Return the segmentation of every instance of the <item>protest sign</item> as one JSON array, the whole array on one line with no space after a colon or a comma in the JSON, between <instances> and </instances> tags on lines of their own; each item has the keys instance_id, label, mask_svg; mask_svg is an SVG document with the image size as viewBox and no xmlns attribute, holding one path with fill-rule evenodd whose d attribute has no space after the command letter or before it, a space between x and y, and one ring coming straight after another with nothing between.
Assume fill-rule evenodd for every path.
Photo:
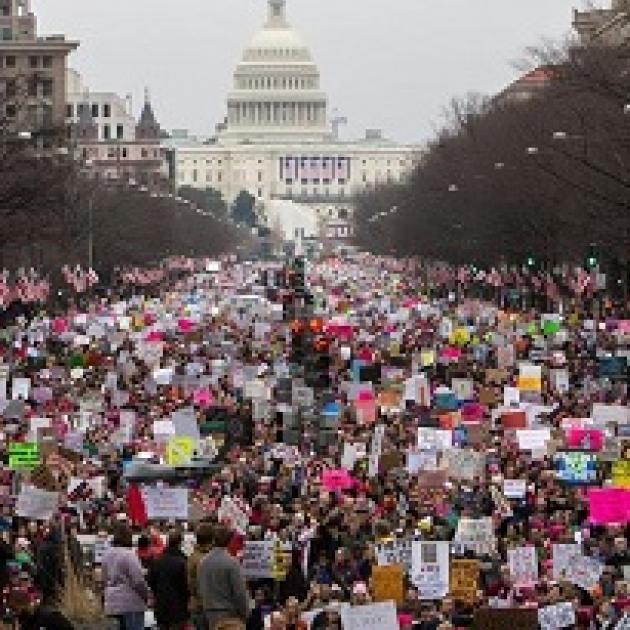
<instances>
[{"instance_id":1,"label":"protest sign","mask_svg":"<svg viewBox=\"0 0 630 630\"><path fill-rule=\"evenodd\" d=\"M612 463L612 482L615 487L630 489L630 459L620 459Z\"/></svg>"},{"instance_id":2,"label":"protest sign","mask_svg":"<svg viewBox=\"0 0 630 630\"><path fill-rule=\"evenodd\" d=\"M560 544L553 544L552 549L552 575L553 579L558 581L566 579L566 573L569 567L575 558L582 555L580 544L562 543Z\"/></svg>"},{"instance_id":3,"label":"protest sign","mask_svg":"<svg viewBox=\"0 0 630 630\"><path fill-rule=\"evenodd\" d=\"M551 438L551 434L550 429L546 428L540 429L518 429L516 432L518 444L520 450L539 451L547 452L547 444Z\"/></svg>"},{"instance_id":4,"label":"protest sign","mask_svg":"<svg viewBox=\"0 0 630 630\"><path fill-rule=\"evenodd\" d=\"M597 426L605 426L609 424L626 424L630 423L630 407L619 405L611 405L600 403L594 403L592 409L591 417Z\"/></svg>"},{"instance_id":5,"label":"protest sign","mask_svg":"<svg viewBox=\"0 0 630 630\"><path fill-rule=\"evenodd\" d=\"M567 447L572 449L600 451L603 447L604 439L604 433L602 430L593 428L572 428L567 431L566 438Z\"/></svg>"},{"instance_id":6,"label":"protest sign","mask_svg":"<svg viewBox=\"0 0 630 630\"><path fill-rule=\"evenodd\" d=\"M166 458L167 465L175 467L180 466L185 466L190 464L195 454L195 441L192 437L186 436L176 436L170 438L167 445Z\"/></svg>"},{"instance_id":7,"label":"protest sign","mask_svg":"<svg viewBox=\"0 0 630 630\"><path fill-rule=\"evenodd\" d=\"M623 488L590 488L588 493L589 511L589 521L593 524L597 525L626 524L630 521L630 490Z\"/></svg>"},{"instance_id":8,"label":"protest sign","mask_svg":"<svg viewBox=\"0 0 630 630\"><path fill-rule=\"evenodd\" d=\"M374 597L374 601L381 602L392 600L401 606L404 598L403 581L404 583L404 575L403 566L392 564L372 567L372 586Z\"/></svg>"},{"instance_id":9,"label":"protest sign","mask_svg":"<svg viewBox=\"0 0 630 630\"><path fill-rule=\"evenodd\" d=\"M152 486L144 486L142 489L142 494L146 507L147 517L151 520L188 520L188 488L176 488Z\"/></svg>"},{"instance_id":10,"label":"protest sign","mask_svg":"<svg viewBox=\"0 0 630 630\"><path fill-rule=\"evenodd\" d=\"M557 451L554 457L557 478L561 481L571 484L590 484L597 483L597 456L595 453L583 451Z\"/></svg>"},{"instance_id":11,"label":"protest sign","mask_svg":"<svg viewBox=\"0 0 630 630\"><path fill-rule=\"evenodd\" d=\"M375 427L370 447L368 466L368 476L371 478L375 477L378 473L379 469L379 462L382 450L382 445L384 437L385 431L384 425L380 424Z\"/></svg>"},{"instance_id":12,"label":"protest sign","mask_svg":"<svg viewBox=\"0 0 630 630\"><path fill-rule=\"evenodd\" d=\"M468 401L474 399L474 383L473 379L453 378L451 382L451 388L459 401Z\"/></svg>"},{"instance_id":13,"label":"protest sign","mask_svg":"<svg viewBox=\"0 0 630 630\"><path fill-rule=\"evenodd\" d=\"M513 499L521 499L525 498L527 489L527 480L523 479L503 479L503 493L506 498Z\"/></svg>"},{"instance_id":14,"label":"protest sign","mask_svg":"<svg viewBox=\"0 0 630 630\"><path fill-rule=\"evenodd\" d=\"M446 451L452 448L453 444L452 431L448 430L436 429L424 427L419 427L417 430L417 447L421 450L429 450Z\"/></svg>"},{"instance_id":15,"label":"protest sign","mask_svg":"<svg viewBox=\"0 0 630 630\"><path fill-rule=\"evenodd\" d=\"M399 565L403 567L407 572L411 572L412 562L412 538L398 539L378 542L375 549L377 561L379 566Z\"/></svg>"},{"instance_id":16,"label":"protest sign","mask_svg":"<svg viewBox=\"0 0 630 630\"><path fill-rule=\"evenodd\" d=\"M457 600L472 605L476 602L479 583L480 564L478 560L452 559L450 567L450 594Z\"/></svg>"},{"instance_id":17,"label":"protest sign","mask_svg":"<svg viewBox=\"0 0 630 630\"><path fill-rule=\"evenodd\" d=\"M200 440L200 431L194 408L187 408L185 409L181 409L171 414L171 421L174 427L176 436L181 437L191 437L195 443Z\"/></svg>"},{"instance_id":18,"label":"protest sign","mask_svg":"<svg viewBox=\"0 0 630 630\"><path fill-rule=\"evenodd\" d=\"M436 470L438 463L438 455L437 451L431 450L410 450L407 454L407 472L412 475L417 473L422 470Z\"/></svg>"},{"instance_id":19,"label":"protest sign","mask_svg":"<svg viewBox=\"0 0 630 630\"><path fill-rule=\"evenodd\" d=\"M501 414L501 424L504 430L511 430L526 429L528 425L526 411L503 411Z\"/></svg>"},{"instance_id":20,"label":"protest sign","mask_svg":"<svg viewBox=\"0 0 630 630\"><path fill-rule=\"evenodd\" d=\"M223 496L218 512L218 518L220 522L228 524L242 534L246 534L249 523L249 517L246 511L235 500L228 496Z\"/></svg>"},{"instance_id":21,"label":"protest sign","mask_svg":"<svg viewBox=\"0 0 630 630\"><path fill-rule=\"evenodd\" d=\"M175 436L175 427L172 421L168 420L157 420L153 422L153 432L154 438L156 442L161 443L167 442L171 437Z\"/></svg>"},{"instance_id":22,"label":"protest sign","mask_svg":"<svg viewBox=\"0 0 630 630\"><path fill-rule=\"evenodd\" d=\"M359 606L345 607L341 609L341 617L343 626L343 630L399 630L399 626L396 611L396 607L393 601L381 602L363 606Z\"/></svg>"},{"instance_id":23,"label":"protest sign","mask_svg":"<svg viewBox=\"0 0 630 630\"><path fill-rule=\"evenodd\" d=\"M585 590L591 592L598 584L604 568L604 564L597 559L592 557L580 555L581 556L574 556L565 571L565 579Z\"/></svg>"},{"instance_id":24,"label":"protest sign","mask_svg":"<svg viewBox=\"0 0 630 630\"><path fill-rule=\"evenodd\" d=\"M491 517L485 517L477 519L463 517L459 519L456 533L454 539L454 546L460 553L464 550L469 550L478 555L492 554L496 546L496 538L494 532L493 522Z\"/></svg>"},{"instance_id":25,"label":"protest sign","mask_svg":"<svg viewBox=\"0 0 630 630\"><path fill-rule=\"evenodd\" d=\"M538 582L538 563L536 553L536 548L533 546L526 546L508 550L508 556L511 579L516 586L531 586Z\"/></svg>"},{"instance_id":26,"label":"protest sign","mask_svg":"<svg viewBox=\"0 0 630 630\"><path fill-rule=\"evenodd\" d=\"M17 377L12 379L12 400L28 400L30 392L31 382L29 378L19 378Z\"/></svg>"},{"instance_id":27,"label":"protest sign","mask_svg":"<svg viewBox=\"0 0 630 630\"><path fill-rule=\"evenodd\" d=\"M14 442L9 445L9 466L11 470L26 470L33 469L40 464L40 454L39 445L36 443L18 443Z\"/></svg>"},{"instance_id":28,"label":"protest sign","mask_svg":"<svg viewBox=\"0 0 630 630\"><path fill-rule=\"evenodd\" d=\"M16 506L16 515L21 517L35 520L46 521L50 520L57 510L59 498L58 493L39 489L32 486L23 486L18 496Z\"/></svg>"},{"instance_id":29,"label":"protest sign","mask_svg":"<svg viewBox=\"0 0 630 630\"><path fill-rule=\"evenodd\" d=\"M436 542L412 541L412 569L410 577L411 581L417 588L421 599L442 599L449 591L449 570L450 548L449 542Z\"/></svg>"},{"instance_id":30,"label":"protest sign","mask_svg":"<svg viewBox=\"0 0 630 630\"><path fill-rule=\"evenodd\" d=\"M574 607L571 602L563 602L556 604L543 607L538 609L538 620L541 630L558 630L569 627L571 628L575 627L576 621L576 616Z\"/></svg>"},{"instance_id":31,"label":"protest sign","mask_svg":"<svg viewBox=\"0 0 630 630\"><path fill-rule=\"evenodd\" d=\"M273 563L275 542L273 540L257 541L245 540L242 562L242 566L246 579L271 579L273 576Z\"/></svg>"}]
</instances>

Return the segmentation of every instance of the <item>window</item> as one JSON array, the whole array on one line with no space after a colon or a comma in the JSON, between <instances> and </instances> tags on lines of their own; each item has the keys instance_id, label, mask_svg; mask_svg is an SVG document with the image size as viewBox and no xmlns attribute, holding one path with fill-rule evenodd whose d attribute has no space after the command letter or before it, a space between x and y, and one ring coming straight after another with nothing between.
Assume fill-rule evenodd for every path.
<instances>
[{"instance_id":1,"label":"window","mask_svg":"<svg viewBox=\"0 0 630 630\"><path fill-rule=\"evenodd\" d=\"M49 69L52 68L53 64L53 60L52 56L48 55L44 55L42 59L42 64L43 68Z\"/></svg>"},{"instance_id":2,"label":"window","mask_svg":"<svg viewBox=\"0 0 630 630\"><path fill-rule=\"evenodd\" d=\"M44 79L42 82L42 96L46 98L51 98L53 95L53 80L51 79Z\"/></svg>"},{"instance_id":3,"label":"window","mask_svg":"<svg viewBox=\"0 0 630 630\"><path fill-rule=\"evenodd\" d=\"M74 114L74 105L72 104L67 104L66 107L66 117L69 118L73 118Z\"/></svg>"},{"instance_id":4,"label":"window","mask_svg":"<svg viewBox=\"0 0 630 630\"><path fill-rule=\"evenodd\" d=\"M258 173L258 182L262 182L262 173L260 170Z\"/></svg>"},{"instance_id":5,"label":"window","mask_svg":"<svg viewBox=\"0 0 630 630\"><path fill-rule=\"evenodd\" d=\"M16 66L16 57L13 55L7 55L5 59L5 66L8 68L15 68Z\"/></svg>"},{"instance_id":6,"label":"window","mask_svg":"<svg viewBox=\"0 0 630 630\"><path fill-rule=\"evenodd\" d=\"M124 128L122 124L117 124L116 130L116 134L117 140L122 140L124 137Z\"/></svg>"},{"instance_id":7,"label":"window","mask_svg":"<svg viewBox=\"0 0 630 630\"><path fill-rule=\"evenodd\" d=\"M37 56L29 56L29 67L33 69L39 67L39 57Z\"/></svg>"},{"instance_id":8,"label":"window","mask_svg":"<svg viewBox=\"0 0 630 630\"><path fill-rule=\"evenodd\" d=\"M102 129L103 133L103 138L104 140L108 140L111 138L111 134L110 125L106 124L104 124Z\"/></svg>"},{"instance_id":9,"label":"window","mask_svg":"<svg viewBox=\"0 0 630 630\"><path fill-rule=\"evenodd\" d=\"M77 106L77 116L80 117L83 113L84 109L84 105L83 103L79 103Z\"/></svg>"},{"instance_id":10,"label":"window","mask_svg":"<svg viewBox=\"0 0 630 630\"><path fill-rule=\"evenodd\" d=\"M287 186L286 191L286 195L290 197L293 195L293 191L291 186Z\"/></svg>"},{"instance_id":11,"label":"window","mask_svg":"<svg viewBox=\"0 0 630 630\"><path fill-rule=\"evenodd\" d=\"M110 118L111 116L111 106L108 102L103 105L103 117L106 118Z\"/></svg>"},{"instance_id":12,"label":"window","mask_svg":"<svg viewBox=\"0 0 630 630\"><path fill-rule=\"evenodd\" d=\"M125 147L123 147L122 152L122 158L127 158L128 154L127 148Z\"/></svg>"},{"instance_id":13,"label":"window","mask_svg":"<svg viewBox=\"0 0 630 630\"><path fill-rule=\"evenodd\" d=\"M206 182L212 183L212 175L211 171L207 171L206 174Z\"/></svg>"},{"instance_id":14,"label":"window","mask_svg":"<svg viewBox=\"0 0 630 630\"><path fill-rule=\"evenodd\" d=\"M305 185L309 182L308 181L306 178L302 178L301 180L301 184L304 185Z\"/></svg>"},{"instance_id":15,"label":"window","mask_svg":"<svg viewBox=\"0 0 630 630\"><path fill-rule=\"evenodd\" d=\"M363 183L366 183L367 181L367 176L366 172L363 172L362 175L362 179Z\"/></svg>"},{"instance_id":16,"label":"window","mask_svg":"<svg viewBox=\"0 0 630 630\"><path fill-rule=\"evenodd\" d=\"M16 105L14 104L7 104L5 108L6 116L8 118L12 119L16 117L17 112Z\"/></svg>"},{"instance_id":17,"label":"window","mask_svg":"<svg viewBox=\"0 0 630 630\"><path fill-rule=\"evenodd\" d=\"M344 178L339 178L338 182L340 186L341 185L345 185L346 181Z\"/></svg>"},{"instance_id":18,"label":"window","mask_svg":"<svg viewBox=\"0 0 630 630\"><path fill-rule=\"evenodd\" d=\"M341 197L345 197L345 190L344 188L340 188L339 191L339 196Z\"/></svg>"},{"instance_id":19,"label":"window","mask_svg":"<svg viewBox=\"0 0 630 630\"><path fill-rule=\"evenodd\" d=\"M195 184L198 180L198 173L197 169L194 169L192 174L193 182L195 182Z\"/></svg>"},{"instance_id":20,"label":"window","mask_svg":"<svg viewBox=\"0 0 630 630\"><path fill-rule=\"evenodd\" d=\"M344 220L348 218L348 210L345 208L340 208L338 211L338 218Z\"/></svg>"},{"instance_id":21,"label":"window","mask_svg":"<svg viewBox=\"0 0 630 630\"><path fill-rule=\"evenodd\" d=\"M6 41L11 40L13 39L12 30L11 28L7 28L5 27L0 30L1 39Z\"/></svg>"},{"instance_id":22,"label":"window","mask_svg":"<svg viewBox=\"0 0 630 630\"><path fill-rule=\"evenodd\" d=\"M5 91L6 97L10 99L15 97L17 92L16 83L17 82L13 79L8 79L5 84Z\"/></svg>"},{"instance_id":23,"label":"window","mask_svg":"<svg viewBox=\"0 0 630 630\"><path fill-rule=\"evenodd\" d=\"M97 103L93 103L91 108L92 112L92 117L94 118L98 118L99 116L99 104Z\"/></svg>"},{"instance_id":24,"label":"window","mask_svg":"<svg viewBox=\"0 0 630 630\"><path fill-rule=\"evenodd\" d=\"M261 188L258 188L258 198L262 198L263 194L263 192Z\"/></svg>"},{"instance_id":25,"label":"window","mask_svg":"<svg viewBox=\"0 0 630 630\"><path fill-rule=\"evenodd\" d=\"M222 181L222 173L220 172L218 172L217 176L217 180L220 184Z\"/></svg>"},{"instance_id":26,"label":"window","mask_svg":"<svg viewBox=\"0 0 630 630\"><path fill-rule=\"evenodd\" d=\"M111 159L116 158L117 153L115 147L114 149L113 147L108 149L107 156Z\"/></svg>"},{"instance_id":27,"label":"window","mask_svg":"<svg viewBox=\"0 0 630 630\"><path fill-rule=\"evenodd\" d=\"M148 150L143 148L141 151L141 157L145 159L149 157L148 154Z\"/></svg>"}]
</instances>

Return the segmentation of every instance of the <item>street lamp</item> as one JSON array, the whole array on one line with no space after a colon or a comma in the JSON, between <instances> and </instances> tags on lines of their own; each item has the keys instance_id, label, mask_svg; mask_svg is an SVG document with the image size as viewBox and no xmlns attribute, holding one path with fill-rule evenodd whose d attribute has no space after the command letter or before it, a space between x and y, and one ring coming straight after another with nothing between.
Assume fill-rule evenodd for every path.
<instances>
[{"instance_id":1,"label":"street lamp","mask_svg":"<svg viewBox=\"0 0 630 630\"><path fill-rule=\"evenodd\" d=\"M19 131L17 135L18 139L23 140L31 140L32 138L32 132L28 131Z\"/></svg>"}]
</instances>

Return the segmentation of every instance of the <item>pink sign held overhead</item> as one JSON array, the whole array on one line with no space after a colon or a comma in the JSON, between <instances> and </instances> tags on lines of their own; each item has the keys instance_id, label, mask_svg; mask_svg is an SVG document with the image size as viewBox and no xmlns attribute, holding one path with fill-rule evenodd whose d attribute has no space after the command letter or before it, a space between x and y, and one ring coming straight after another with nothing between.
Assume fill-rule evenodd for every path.
<instances>
[{"instance_id":1,"label":"pink sign held overhead","mask_svg":"<svg viewBox=\"0 0 630 630\"><path fill-rule=\"evenodd\" d=\"M354 487L355 481L346 469L337 469L335 470L325 470L322 474L322 484L327 491L331 492L337 492L350 489Z\"/></svg>"},{"instance_id":2,"label":"pink sign held overhead","mask_svg":"<svg viewBox=\"0 0 630 630\"><path fill-rule=\"evenodd\" d=\"M52 329L54 333L58 334L62 334L68 331L69 326L68 325L68 319L59 317L53 320L52 325Z\"/></svg>"},{"instance_id":3,"label":"pink sign held overhead","mask_svg":"<svg viewBox=\"0 0 630 630\"><path fill-rule=\"evenodd\" d=\"M600 451L603 447L604 441L604 435L603 431L599 429L583 428L570 428L566 434L566 441L569 448L574 449Z\"/></svg>"},{"instance_id":4,"label":"pink sign held overhead","mask_svg":"<svg viewBox=\"0 0 630 630\"><path fill-rule=\"evenodd\" d=\"M164 339L164 333L160 331L150 331L146 337L146 341L152 343L158 343L163 341Z\"/></svg>"},{"instance_id":5,"label":"pink sign held overhead","mask_svg":"<svg viewBox=\"0 0 630 630\"><path fill-rule=\"evenodd\" d=\"M615 524L624 525L630 522L630 490L621 488L590 488L588 492L589 510L589 519L592 524L599 525L611 525Z\"/></svg>"},{"instance_id":6,"label":"pink sign held overhead","mask_svg":"<svg viewBox=\"0 0 630 630\"><path fill-rule=\"evenodd\" d=\"M194 391L193 400L194 404L204 410L208 409L214 402L212 394L209 389L205 388Z\"/></svg>"},{"instance_id":7,"label":"pink sign held overhead","mask_svg":"<svg viewBox=\"0 0 630 630\"><path fill-rule=\"evenodd\" d=\"M178 320L178 331L183 334L187 334L193 332L195 328L194 322L189 319L183 318Z\"/></svg>"}]
</instances>

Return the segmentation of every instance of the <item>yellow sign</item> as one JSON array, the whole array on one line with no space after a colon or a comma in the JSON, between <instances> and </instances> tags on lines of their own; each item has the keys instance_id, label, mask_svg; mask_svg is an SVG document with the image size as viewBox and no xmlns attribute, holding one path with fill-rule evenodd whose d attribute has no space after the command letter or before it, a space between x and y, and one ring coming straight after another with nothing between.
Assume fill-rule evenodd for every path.
<instances>
[{"instance_id":1,"label":"yellow sign","mask_svg":"<svg viewBox=\"0 0 630 630\"><path fill-rule=\"evenodd\" d=\"M277 541L274 547L272 570L273 579L278 580L285 580L292 563L292 545L283 543Z\"/></svg>"},{"instance_id":2,"label":"yellow sign","mask_svg":"<svg viewBox=\"0 0 630 630\"><path fill-rule=\"evenodd\" d=\"M181 437L174 437L169 440L167 447L166 459L169 466L185 466L190 464L195 452L195 442L194 438L187 436Z\"/></svg>"},{"instance_id":3,"label":"yellow sign","mask_svg":"<svg viewBox=\"0 0 630 630\"><path fill-rule=\"evenodd\" d=\"M404 596L403 589L403 582L404 580L403 569L401 565L388 565L386 566L374 566L372 570L372 579L374 598L376 602L381 602L393 600L402 606Z\"/></svg>"},{"instance_id":4,"label":"yellow sign","mask_svg":"<svg viewBox=\"0 0 630 630\"><path fill-rule=\"evenodd\" d=\"M421 366L426 368L427 367L432 367L435 363L435 351L432 349L423 349L420 354L420 358Z\"/></svg>"},{"instance_id":5,"label":"yellow sign","mask_svg":"<svg viewBox=\"0 0 630 630\"><path fill-rule=\"evenodd\" d=\"M479 581L479 560L473 560L453 559L451 563L450 572L450 594L457 600L471 604L475 604Z\"/></svg>"},{"instance_id":6,"label":"yellow sign","mask_svg":"<svg viewBox=\"0 0 630 630\"><path fill-rule=\"evenodd\" d=\"M470 333L467 328L460 327L455 330L451 335L449 341L453 345L464 346L471 342L471 337Z\"/></svg>"},{"instance_id":7,"label":"yellow sign","mask_svg":"<svg viewBox=\"0 0 630 630\"><path fill-rule=\"evenodd\" d=\"M613 462L612 467L612 477L613 487L630 488L630 459L623 459Z\"/></svg>"}]
</instances>

